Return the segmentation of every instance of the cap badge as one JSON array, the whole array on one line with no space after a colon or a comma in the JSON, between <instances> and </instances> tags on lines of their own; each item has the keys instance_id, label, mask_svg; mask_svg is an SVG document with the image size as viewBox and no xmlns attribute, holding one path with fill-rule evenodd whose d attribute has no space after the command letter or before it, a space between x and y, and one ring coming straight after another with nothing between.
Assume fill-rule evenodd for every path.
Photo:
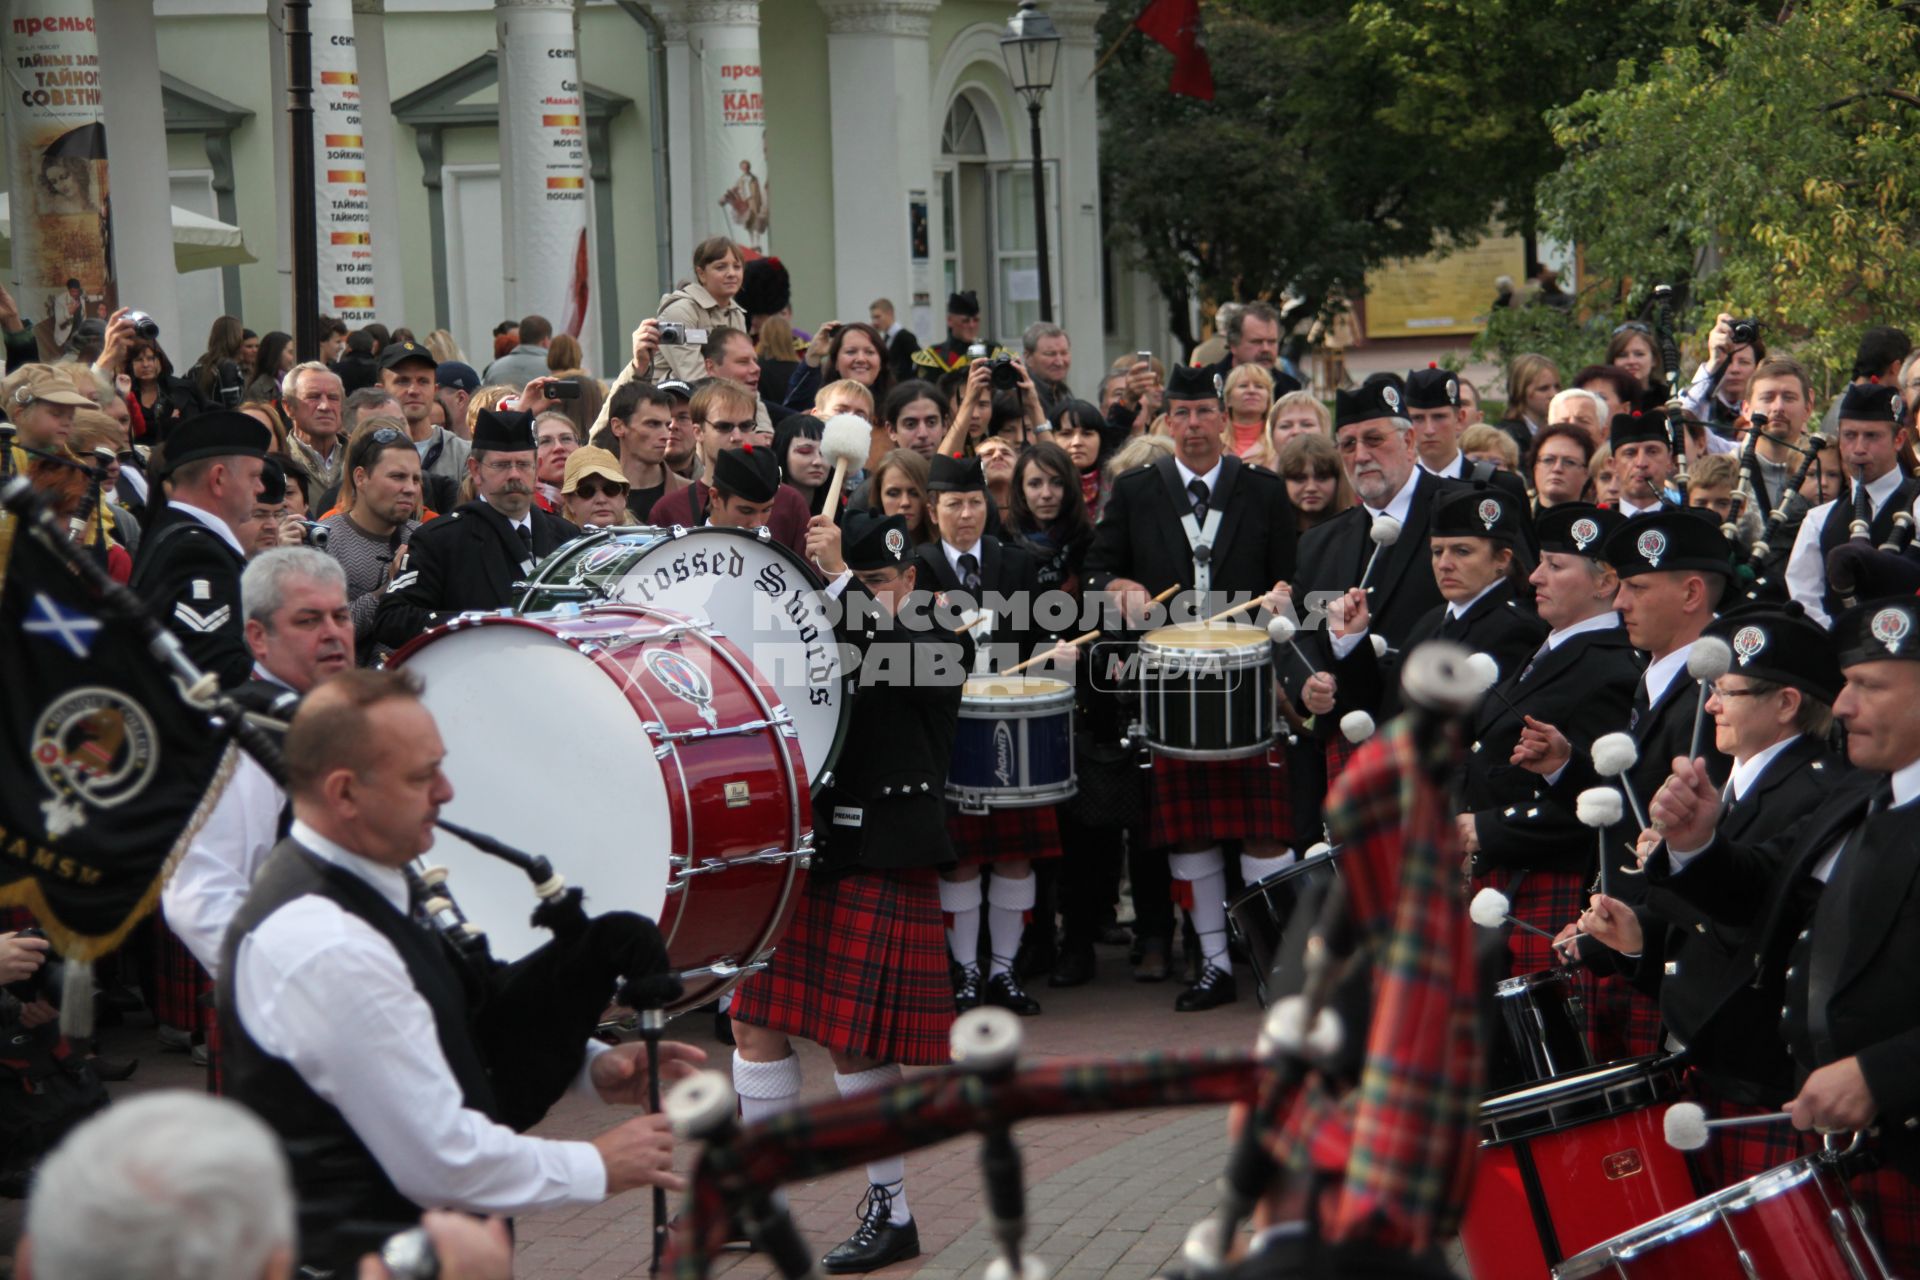
<instances>
[{"instance_id":1,"label":"cap badge","mask_svg":"<svg viewBox=\"0 0 1920 1280\"><path fill-rule=\"evenodd\" d=\"M1501 505L1495 499L1485 498L1478 504L1477 513L1486 528L1491 531L1499 520L1502 513Z\"/></svg>"},{"instance_id":2,"label":"cap badge","mask_svg":"<svg viewBox=\"0 0 1920 1280\"><path fill-rule=\"evenodd\" d=\"M1636 543L1636 549L1639 555L1646 560L1651 567L1657 568L1668 547L1667 536L1660 530L1648 530L1640 535Z\"/></svg>"},{"instance_id":3,"label":"cap badge","mask_svg":"<svg viewBox=\"0 0 1920 1280\"><path fill-rule=\"evenodd\" d=\"M1743 666L1748 665L1765 647L1768 641L1767 633L1759 626L1747 626L1742 628L1734 635L1732 646L1738 661Z\"/></svg>"},{"instance_id":4,"label":"cap badge","mask_svg":"<svg viewBox=\"0 0 1920 1280\"><path fill-rule=\"evenodd\" d=\"M1446 381L1445 390L1448 400L1457 404L1459 385L1457 379L1450 378Z\"/></svg>"},{"instance_id":5,"label":"cap badge","mask_svg":"<svg viewBox=\"0 0 1920 1280\"><path fill-rule=\"evenodd\" d=\"M1907 614L1899 608L1889 607L1878 611L1871 620L1869 631L1874 639L1882 643L1890 654L1898 654L1901 645L1910 632L1912 624Z\"/></svg>"},{"instance_id":6,"label":"cap badge","mask_svg":"<svg viewBox=\"0 0 1920 1280\"><path fill-rule=\"evenodd\" d=\"M887 550L896 560L903 558L906 542L905 535L898 529L889 529L884 536L884 542Z\"/></svg>"},{"instance_id":7,"label":"cap badge","mask_svg":"<svg viewBox=\"0 0 1920 1280\"><path fill-rule=\"evenodd\" d=\"M1601 535L1598 524L1590 518L1580 518L1573 523L1569 532L1577 548L1583 551Z\"/></svg>"},{"instance_id":8,"label":"cap badge","mask_svg":"<svg viewBox=\"0 0 1920 1280\"><path fill-rule=\"evenodd\" d=\"M1381 395L1383 401L1392 412L1397 413L1401 411L1401 401L1398 391L1391 385L1382 386Z\"/></svg>"}]
</instances>

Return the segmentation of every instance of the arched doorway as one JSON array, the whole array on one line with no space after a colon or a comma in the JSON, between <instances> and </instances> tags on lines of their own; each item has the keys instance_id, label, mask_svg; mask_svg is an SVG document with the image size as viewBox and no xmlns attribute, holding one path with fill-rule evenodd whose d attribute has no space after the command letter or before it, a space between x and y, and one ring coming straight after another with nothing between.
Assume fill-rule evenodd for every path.
<instances>
[{"instance_id":1,"label":"arched doorway","mask_svg":"<svg viewBox=\"0 0 1920 1280\"><path fill-rule=\"evenodd\" d=\"M1016 158L995 105L976 88L956 92L945 119L936 174L942 217L940 273L948 293L967 287L979 292L984 318L983 333L1011 347L1028 324L1039 318L1037 263L1030 161ZM1062 297L1059 274L1058 164L1050 159L1046 164L1055 297ZM1063 309L1056 309L1055 320L1064 320Z\"/></svg>"},{"instance_id":2,"label":"arched doorway","mask_svg":"<svg viewBox=\"0 0 1920 1280\"><path fill-rule=\"evenodd\" d=\"M992 160L980 111L970 93L956 94L943 125L938 175L942 224L940 272L945 291L934 302L934 315L942 314L946 295L968 288L978 290L985 315L992 316L989 172Z\"/></svg>"}]
</instances>

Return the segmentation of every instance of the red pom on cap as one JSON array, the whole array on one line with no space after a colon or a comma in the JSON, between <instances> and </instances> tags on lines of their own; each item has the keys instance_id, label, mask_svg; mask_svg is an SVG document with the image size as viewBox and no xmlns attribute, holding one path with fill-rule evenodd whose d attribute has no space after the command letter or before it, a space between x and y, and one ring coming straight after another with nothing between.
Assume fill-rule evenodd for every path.
<instances>
[{"instance_id":1,"label":"red pom on cap","mask_svg":"<svg viewBox=\"0 0 1920 1280\"><path fill-rule=\"evenodd\" d=\"M742 447L743 452L749 453L753 452L754 446L750 440L746 442L743 442Z\"/></svg>"},{"instance_id":2,"label":"red pom on cap","mask_svg":"<svg viewBox=\"0 0 1920 1280\"><path fill-rule=\"evenodd\" d=\"M1428 367L1430 369L1437 369L1438 367L1437 362L1430 361Z\"/></svg>"},{"instance_id":3,"label":"red pom on cap","mask_svg":"<svg viewBox=\"0 0 1920 1280\"><path fill-rule=\"evenodd\" d=\"M1869 383L1876 385L1878 384L1880 380L1878 375L1872 375L1869 379Z\"/></svg>"}]
</instances>

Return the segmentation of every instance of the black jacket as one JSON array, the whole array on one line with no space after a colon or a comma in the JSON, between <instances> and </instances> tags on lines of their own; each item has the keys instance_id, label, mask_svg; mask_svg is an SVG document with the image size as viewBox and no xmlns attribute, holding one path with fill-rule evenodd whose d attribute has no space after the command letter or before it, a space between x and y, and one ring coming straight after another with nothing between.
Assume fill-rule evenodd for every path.
<instances>
[{"instance_id":1,"label":"black jacket","mask_svg":"<svg viewBox=\"0 0 1920 1280\"><path fill-rule=\"evenodd\" d=\"M577 527L536 507L531 510L532 549L529 554L508 519L480 498L419 527L411 537L406 565L383 596L373 624L376 642L397 648L425 630L460 612L510 607L518 602L513 585L530 577L535 563L581 533Z\"/></svg>"},{"instance_id":2,"label":"black jacket","mask_svg":"<svg viewBox=\"0 0 1920 1280\"><path fill-rule=\"evenodd\" d=\"M955 861L947 831L945 792L966 672L972 663L972 643L942 627L919 629L893 619L855 585L848 587L838 631L845 653L857 656L852 703L841 755L814 802L817 859L814 874L841 875L862 870L939 867Z\"/></svg>"},{"instance_id":3,"label":"black jacket","mask_svg":"<svg viewBox=\"0 0 1920 1280\"><path fill-rule=\"evenodd\" d=\"M1117 477L1085 561L1087 590L1100 591L1115 577L1133 579L1153 595L1173 586L1192 587L1195 567L1181 519L1191 510L1191 501L1172 458L1165 458ZM1264 594L1277 581L1292 578L1296 562L1295 520L1283 481L1275 473L1228 455L1222 458L1220 476L1210 504L1223 512L1211 554L1211 582L1218 609L1226 607L1228 595Z\"/></svg>"},{"instance_id":4,"label":"black jacket","mask_svg":"<svg viewBox=\"0 0 1920 1280\"><path fill-rule=\"evenodd\" d=\"M943 594L954 609L995 606L995 619L988 642L994 658L993 669L1000 670L1029 657L1038 638L1031 622L1039 590L1037 565L1028 551L985 534L973 551L980 562L981 585L978 600L964 586L951 565L942 542L922 544L915 551L918 570L916 586Z\"/></svg>"},{"instance_id":5,"label":"black jacket","mask_svg":"<svg viewBox=\"0 0 1920 1280\"><path fill-rule=\"evenodd\" d=\"M1782 990L1753 985L1754 965L1746 962L1748 927L1719 920L1689 900L1676 885L1665 851L1649 863L1647 901L1639 908L1645 947L1632 972L1638 986L1658 990L1665 1025L1700 1069L1711 1077L1717 1095L1756 1105L1776 1107L1791 1095L1793 1069L1778 1027ZM1847 775L1846 760L1833 754L1825 740L1801 736L1771 761L1742 797L1725 809L1717 833L1731 843L1752 844L1787 829L1816 810Z\"/></svg>"},{"instance_id":6,"label":"black jacket","mask_svg":"<svg viewBox=\"0 0 1920 1280\"><path fill-rule=\"evenodd\" d=\"M1520 671L1549 633L1550 627L1517 598L1511 581L1496 584L1458 619L1449 619L1445 603L1431 610L1416 623L1405 641L1408 650L1429 639L1444 639L1492 656L1503 676ZM1397 663L1377 656L1371 643L1362 643L1344 658L1333 663L1340 713L1356 708L1366 710L1382 722L1398 714L1401 704ZM1294 672L1304 681L1304 671L1295 663Z\"/></svg>"},{"instance_id":7,"label":"black jacket","mask_svg":"<svg viewBox=\"0 0 1920 1280\"><path fill-rule=\"evenodd\" d=\"M190 515L169 504L143 533L141 552L135 563L129 586L182 642L189 656L201 667L215 673L223 687L230 688L251 678L253 658L245 642L239 582L247 561L217 532Z\"/></svg>"},{"instance_id":8,"label":"black jacket","mask_svg":"<svg viewBox=\"0 0 1920 1280\"><path fill-rule=\"evenodd\" d=\"M1466 491L1470 487L1458 481L1440 479L1416 467L1417 481L1400 537L1382 553L1368 584L1372 631L1394 648L1403 650L1416 622L1444 601L1433 578L1428 530L1435 501L1443 494ZM1300 568L1294 591L1295 608L1305 611L1313 594L1336 595L1357 586L1375 547L1369 537L1373 519L1365 506L1355 506L1308 531L1300 540L1298 556ZM1315 631L1323 657L1330 658L1323 631Z\"/></svg>"},{"instance_id":9,"label":"black jacket","mask_svg":"<svg viewBox=\"0 0 1920 1280\"><path fill-rule=\"evenodd\" d=\"M1474 867L1481 874L1527 870L1591 872L1596 858L1595 837L1576 820L1571 800L1552 792L1542 777L1509 762L1523 726L1514 709L1560 728L1579 751L1593 739L1624 726L1641 669L1623 628L1617 626L1570 636L1526 672L1526 662L1504 667L1502 679L1476 712L1458 796L1460 811L1474 815L1479 848Z\"/></svg>"}]
</instances>

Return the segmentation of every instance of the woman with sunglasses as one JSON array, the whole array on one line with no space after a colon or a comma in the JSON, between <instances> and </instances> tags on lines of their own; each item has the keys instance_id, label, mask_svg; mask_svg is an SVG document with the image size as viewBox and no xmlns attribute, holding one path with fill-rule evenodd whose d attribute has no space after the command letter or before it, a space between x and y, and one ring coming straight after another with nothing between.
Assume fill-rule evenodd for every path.
<instances>
[{"instance_id":1,"label":"woman with sunglasses","mask_svg":"<svg viewBox=\"0 0 1920 1280\"><path fill-rule=\"evenodd\" d=\"M585 529L589 527L604 528L630 523L626 505L629 486L618 460L609 451L587 445L571 453L566 459L561 490L565 519Z\"/></svg>"}]
</instances>

